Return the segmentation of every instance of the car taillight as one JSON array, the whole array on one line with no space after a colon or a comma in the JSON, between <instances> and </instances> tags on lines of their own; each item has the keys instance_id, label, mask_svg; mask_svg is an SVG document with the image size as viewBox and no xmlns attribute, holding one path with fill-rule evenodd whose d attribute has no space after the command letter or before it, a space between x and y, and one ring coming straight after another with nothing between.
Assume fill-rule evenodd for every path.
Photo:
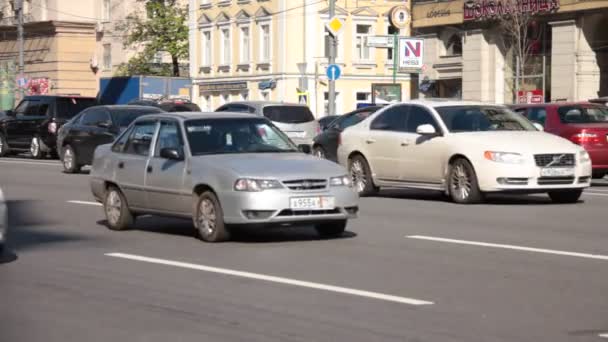
<instances>
[{"instance_id":1,"label":"car taillight","mask_svg":"<svg viewBox=\"0 0 608 342\"><path fill-rule=\"evenodd\" d=\"M571 136L570 140L576 144L588 144L599 143L600 139L598 135L594 133L582 132Z\"/></svg>"},{"instance_id":2,"label":"car taillight","mask_svg":"<svg viewBox=\"0 0 608 342\"><path fill-rule=\"evenodd\" d=\"M55 134L57 131L57 123L53 122L50 122L48 125L48 131L53 134Z\"/></svg>"},{"instance_id":3,"label":"car taillight","mask_svg":"<svg viewBox=\"0 0 608 342\"><path fill-rule=\"evenodd\" d=\"M321 133L321 129L320 125L317 125L316 128L316 133L319 134Z\"/></svg>"}]
</instances>

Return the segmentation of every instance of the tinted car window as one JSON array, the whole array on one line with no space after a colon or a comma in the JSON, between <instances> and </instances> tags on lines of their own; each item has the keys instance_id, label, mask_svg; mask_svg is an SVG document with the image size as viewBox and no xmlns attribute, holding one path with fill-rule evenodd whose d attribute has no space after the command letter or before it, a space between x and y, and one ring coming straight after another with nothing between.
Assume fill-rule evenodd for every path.
<instances>
[{"instance_id":1,"label":"tinted car window","mask_svg":"<svg viewBox=\"0 0 608 342\"><path fill-rule=\"evenodd\" d=\"M599 106L588 107L576 106L565 106L558 109L559 118L562 123L605 123L608 119L608 108L603 108Z\"/></svg>"},{"instance_id":2,"label":"tinted car window","mask_svg":"<svg viewBox=\"0 0 608 342\"><path fill-rule=\"evenodd\" d=\"M502 107L484 106L446 106L444 107L436 107L435 109L439 114L444 123L451 132L499 131L518 131L525 130L536 131L536 128L526 119L522 116Z\"/></svg>"},{"instance_id":3,"label":"tinted car window","mask_svg":"<svg viewBox=\"0 0 608 342\"><path fill-rule=\"evenodd\" d=\"M160 156L160 151L164 148L168 148L181 149L183 145L182 138L179 129L178 123L173 121L169 122L161 122L158 139L157 145L155 151L155 156L158 157Z\"/></svg>"},{"instance_id":4,"label":"tinted car window","mask_svg":"<svg viewBox=\"0 0 608 342\"><path fill-rule=\"evenodd\" d=\"M116 141L112 147L112 151L115 152L123 152L125 146L132 133L134 128L132 127L123 134L116 140Z\"/></svg>"},{"instance_id":5,"label":"tinted car window","mask_svg":"<svg viewBox=\"0 0 608 342\"><path fill-rule=\"evenodd\" d=\"M114 108L110 109L110 111L113 121L117 126L122 127L126 127L130 125L135 119L146 114L160 113L164 112L160 109L152 107L148 108L129 109L123 108Z\"/></svg>"},{"instance_id":6,"label":"tinted car window","mask_svg":"<svg viewBox=\"0 0 608 342\"><path fill-rule=\"evenodd\" d=\"M338 118L339 122L335 123L336 126L341 129L345 129L346 128L354 125L357 124L365 119L375 112L376 111L362 111L355 113L351 114L339 119Z\"/></svg>"},{"instance_id":7,"label":"tinted car window","mask_svg":"<svg viewBox=\"0 0 608 342\"><path fill-rule=\"evenodd\" d=\"M134 154L144 156L148 156L150 150L152 139L154 135L156 127L156 122L142 122L135 125L133 130L129 137L124 150L125 153Z\"/></svg>"},{"instance_id":8,"label":"tinted car window","mask_svg":"<svg viewBox=\"0 0 608 342\"><path fill-rule=\"evenodd\" d=\"M264 116L272 121L280 123L304 123L314 121L314 117L309 108L304 106L295 106L281 105L279 106L268 106L264 107L263 112Z\"/></svg>"},{"instance_id":9,"label":"tinted car window","mask_svg":"<svg viewBox=\"0 0 608 342\"><path fill-rule=\"evenodd\" d=\"M71 118L86 108L96 105L96 100L93 98L79 98L75 97L71 98L65 97L66 98L57 98L56 103L57 117L67 119Z\"/></svg>"},{"instance_id":10,"label":"tinted car window","mask_svg":"<svg viewBox=\"0 0 608 342\"><path fill-rule=\"evenodd\" d=\"M530 121L539 123L543 125L545 124L546 118L546 109L544 108L531 108L529 111L528 118Z\"/></svg>"},{"instance_id":11,"label":"tinted car window","mask_svg":"<svg viewBox=\"0 0 608 342\"><path fill-rule=\"evenodd\" d=\"M372 123L370 128L376 130L401 131L405 131L406 127L407 111L407 106L396 106L395 107L389 108L377 117Z\"/></svg>"},{"instance_id":12,"label":"tinted car window","mask_svg":"<svg viewBox=\"0 0 608 342\"><path fill-rule=\"evenodd\" d=\"M430 112L423 108L415 106L411 106L409 112L406 131L409 132L415 133L418 127L422 125L429 124L433 126L438 133L439 131L439 127L435 120Z\"/></svg>"},{"instance_id":13,"label":"tinted car window","mask_svg":"<svg viewBox=\"0 0 608 342\"><path fill-rule=\"evenodd\" d=\"M109 116L105 111L100 109L96 109L96 110L89 111L83 115L83 116L80 123L83 125L88 126L96 126L100 123L110 122L111 121Z\"/></svg>"}]
</instances>

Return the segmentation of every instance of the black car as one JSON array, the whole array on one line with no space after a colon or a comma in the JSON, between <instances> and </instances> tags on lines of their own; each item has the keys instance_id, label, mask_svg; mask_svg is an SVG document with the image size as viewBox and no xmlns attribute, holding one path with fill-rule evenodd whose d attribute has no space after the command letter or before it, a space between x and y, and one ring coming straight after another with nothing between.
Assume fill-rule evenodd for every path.
<instances>
[{"instance_id":1,"label":"black car","mask_svg":"<svg viewBox=\"0 0 608 342\"><path fill-rule=\"evenodd\" d=\"M337 119L333 120L327 129L315 137L313 141L313 154L319 157L328 159L337 163L337 151L341 132L348 127L356 124L362 121L369 116L382 107L383 106L368 106L340 116Z\"/></svg>"},{"instance_id":2,"label":"black car","mask_svg":"<svg viewBox=\"0 0 608 342\"><path fill-rule=\"evenodd\" d=\"M164 112L161 108L146 106L123 105L108 105L91 107L85 110L68 122L60 129L57 139L57 144L64 170L68 173L78 173L84 165L90 165L93 159L94 152L97 146L113 142L118 135L135 119L143 115Z\"/></svg>"},{"instance_id":3,"label":"black car","mask_svg":"<svg viewBox=\"0 0 608 342\"><path fill-rule=\"evenodd\" d=\"M25 152L30 151L33 158L39 159L49 154L56 155L56 135L58 130L64 123L72 118L82 110L97 104L97 100L92 97L68 96L26 96L17 106L14 111L7 111L4 116L0 118L0 157L15 152Z\"/></svg>"},{"instance_id":4,"label":"black car","mask_svg":"<svg viewBox=\"0 0 608 342\"><path fill-rule=\"evenodd\" d=\"M127 104L132 105L151 106L155 107L160 108L167 112L200 112L201 110L199 106L187 100L179 99L163 99L159 100L145 99L134 99Z\"/></svg>"},{"instance_id":5,"label":"black car","mask_svg":"<svg viewBox=\"0 0 608 342\"><path fill-rule=\"evenodd\" d=\"M325 131L330 125L333 121L340 117L340 115L329 115L331 116L326 116L319 119L318 122L322 131Z\"/></svg>"}]
</instances>

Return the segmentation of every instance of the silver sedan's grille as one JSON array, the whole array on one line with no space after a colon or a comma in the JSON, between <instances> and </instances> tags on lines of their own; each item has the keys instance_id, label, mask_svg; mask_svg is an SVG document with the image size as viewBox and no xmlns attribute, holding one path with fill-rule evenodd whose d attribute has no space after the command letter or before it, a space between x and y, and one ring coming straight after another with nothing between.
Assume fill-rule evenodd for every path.
<instances>
[{"instance_id":1,"label":"silver sedan's grille","mask_svg":"<svg viewBox=\"0 0 608 342\"><path fill-rule=\"evenodd\" d=\"M291 190L301 191L312 190L316 190L325 189L327 186L327 180L321 179L301 179L297 180L282 181L284 185Z\"/></svg>"},{"instance_id":2,"label":"silver sedan's grille","mask_svg":"<svg viewBox=\"0 0 608 342\"><path fill-rule=\"evenodd\" d=\"M575 154L538 154L534 155L535 161L537 166L542 167L571 167L575 165Z\"/></svg>"}]
</instances>

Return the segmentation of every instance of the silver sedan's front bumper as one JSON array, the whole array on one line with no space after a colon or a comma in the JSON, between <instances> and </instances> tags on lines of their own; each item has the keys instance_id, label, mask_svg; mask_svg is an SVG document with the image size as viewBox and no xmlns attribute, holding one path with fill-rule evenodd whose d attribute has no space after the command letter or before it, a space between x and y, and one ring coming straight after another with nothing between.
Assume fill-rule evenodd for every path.
<instances>
[{"instance_id":1,"label":"silver sedan's front bumper","mask_svg":"<svg viewBox=\"0 0 608 342\"><path fill-rule=\"evenodd\" d=\"M219 193L226 224L247 225L293 225L312 224L344 220L357 217L358 208L358 195L352 188L340 186L342 187L331 187L323 190L301 191L293 191L285 189L256 192L241 192L235 191ZM333 198L334 204L332 208L304 210L295 210L291 208L291 198L314 198L316 197Z\"/></svg>"}]
</instances>

